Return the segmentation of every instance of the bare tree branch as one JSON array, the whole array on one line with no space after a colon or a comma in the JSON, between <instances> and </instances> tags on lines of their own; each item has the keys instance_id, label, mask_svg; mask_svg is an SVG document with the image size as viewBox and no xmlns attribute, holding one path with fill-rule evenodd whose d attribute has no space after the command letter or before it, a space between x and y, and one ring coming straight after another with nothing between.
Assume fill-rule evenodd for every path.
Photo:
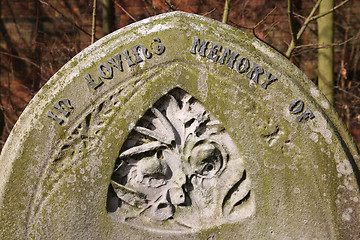
<instances>
[{"instance_id":1,"label":"bare tree branch","mask_svg":"<svg viewBox=\"0 0 360 240\"><path fill-rule=\"evenodd\" d=\"M293 12L293 15L298 18L305 20L307 18L295 12Z\"/></svg>"},{"instance_id":2,"label":"bare tree branch","mask_svg":"<svg viewBox=\"0 0 360 240\"><path fill-rule=\"evenodd\" d=\"M171 11L175 11L175 9L171 3L170 3L166 0L164 0L167 5L171 10Z\"/></svg>"},{"instance_id":3,"label":"bare tree branch","mask_svg":"<svg viewBox=\"0 0 360 240\"><path fill-rule=\"evenodd\" d=\"M322 0L318 0L311 12L305 20L302 26L298 32L299 33L295 33L293 24L294 18L294 14L292 8L292 0L288 0L288 11L289 17L290 31L292 38L292 39L287 50L285 54L286 57L290 58L292 53L296 47L297 42L301 37L310 22L311 22L329 14L339 8L345 4L351 0L346 0L342 2L328 11L324 13L314 16L314 15L320 4ZM301 15L296 15L299 16Z\"/></svg>"},{"instance_id":4,"label":"bare tree branch","mask_svg":"<svg viewBox=\"0 0 360 240\"><path fill-rule=\"evenodd\" d=\"M158 10L152 5L154 4L152 4L147 0L143 0L153 11L155 14L158 14Z\"/></svg>"},{"instance_id":5,"label":"bare tree branch","mask_svg":"<svg viewBox=\"0 0 360 240\"><path fill-rule=\"evenodd\" d=\"M268 13L267 13L265 17L258 22L253 26L246 26L240 25L230 20L230 22L236 26L236 27L245 29L252 30L255 37L257 37L259 39L256 35L255 33L255 29L269 17L276 9L276 7L275 7Z\"/></svg>"},{"instance_id":6,"label":"bare tree branch","mask_svg":"<svg viewBox=\"0 0 360 240\"><path fill-rule=\"evenodd\" d=\"M91 34L86 31L81 27L74 22L75 21L67 17L61 12L50 3L44 0L37 0L41 3L45 5L49 6L54 10L60 14L63 18L72 24L78 29L87 35L91 37Z\"/></svg>"},{"instance_id":7,"label":"bare tree branch","mask_svg":"<svg viewBox=\"0 0 360 240\"><path fill-rule=\"evenodd\" d=\"M0 51L0 54L6 55L11 57L14 58L20 59L31 64L32 65L40 69L40 66L37 64L33 62L29 59L24 57L17 56L6 52Z\"/></svg>"},{"instance_id":8,"label":"bare tree branch","mask_svg":"<svg viewBox=\"0 0 360 240\"><path fill-rule=\"evenodd\" d=\"M138 21L128 12L127 12L125 8L123 8L119 3L118 4L116 0L113 0L114 3L123 11L124 11L124 13L128 16L135 22Z\"/></svg>"},{"instance_id":9,"label":"bare tree branch","mask_svg":"<svg viewBox=\"0 0 360 240\"><path fill-rule=\"evenodd\" d=\"M356 99L359 99L360 101L360 97L350 92L345 90L346 89L340 88L342 87L335 86L335 88L342 92L343 92L351 96Z\"/></svg>"},{"instance_id":10,"label":"bare tree branch","mask_svg":"<svg viewBox=\"0 0 360 240\"><path fill-rule=\"evenodd\" d=\"M322 14L316 15L318 16L314 16L309 20L311 21L315 20L321 17L325 16L339 8L351 0L346 0L344 1L328 11Z\"/></svg>"},{"instance_id":11,"label":"bare tree branch","mask_svg":"<svg viewBox=\"0 0 360 240\"><path fill-rule=\"evenodd\" d=\"M288 17L290 30L291 36L291 42L289 46L290 49L293 49L296 45L297 42L295 29L294 20L293 8L293 4L292 0L288 0Z\"/></svg>"},{"instance_id":12,"label":"bare tree branch","mask_svg":"<svg viewBox=\"0 0 360 240\"><path fill-rule=\"evenodd\" d=\"M321 46L318 44L313 44L299 45L295 47L295 49L304 48L313 48L311 49L315 48L318 49L322 48L326 48L334 46L341 46L345 44L358 38L358 36L354 37L352 37L342 42L340 42L329 44L324 44L326 45L322 44Z\"/></svg>"},{"instance_id":13,"label":"bare tree branch","mask_svg":"<svg viewBox=\"0 0 360 240\"><path fill-rule=\"evenodd\" d=\"M318 1L315 5L308 17L306 19L302 27L297 34L296 39L299 40L302 35L310 22L312 21L311 19L313 15L314 15L320 4L322 0L318 0Z\"/></svg>"},{"instance_id":14,"label":"bare tree branch","mask_svg":"<svg viewBox=\"0 0 360 240\"><path fill-rule=\"evenodd\" d=\"M311 21L310 19L312 18L319 6L322 0L318 0L314 7L313 8L309 15L306 19L304 23L297 34L295 40L292 39L288 48L285 54L286 57L290 58L290 57L292 53L295 48L295 42L300 39L300 38L304 32L308 25ZM294 34L292 33L291 33L292 35Z\"/></svg>"},{"instance_id":15,"label":"bare tree branch","mask_svg":"<svg viewBox=\"0 0 360 240\"><path fill-rule=\"evenodd\" d=\"M203 14L202 15L202 16L206 16L210 14L216 10L216 8L213 8L212 10Z\"/></svg>"},{"instance_id":16,"label":"bare tree branch","mask_svg":"<svg viewBox=\"0 0 360 240\"><path fill-rule=\"evenodd\" d=\"M254 29L256 28L266 20L276 9L276 7L274 7L270 12L265 15L265 17L255 24Z\"/></svg>"}]
</instances>

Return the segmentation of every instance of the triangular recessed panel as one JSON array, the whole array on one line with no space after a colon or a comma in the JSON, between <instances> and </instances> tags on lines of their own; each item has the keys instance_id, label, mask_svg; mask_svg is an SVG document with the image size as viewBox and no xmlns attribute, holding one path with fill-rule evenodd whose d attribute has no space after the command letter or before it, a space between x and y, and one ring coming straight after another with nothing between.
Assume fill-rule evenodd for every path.
<instances>
[{"instance_id":1,"label":"triangular recessed panel","mask_svg":"<svg viewBox=\"0 0 360 240\"><path fill-rule=\"evenodd\" d=\"M181 89L177 88L160 98L145 114L138 122L124 143L115 166L108 198L108 211L125 222L139 226L176 231L192 231L217 226L227 222L234 222L239 221L254 214L255 208L255 202L249 177L246 173L244 161L239 154L236 146L220 122L213 117L196 99Z\"/></svg>"}]
</instances>

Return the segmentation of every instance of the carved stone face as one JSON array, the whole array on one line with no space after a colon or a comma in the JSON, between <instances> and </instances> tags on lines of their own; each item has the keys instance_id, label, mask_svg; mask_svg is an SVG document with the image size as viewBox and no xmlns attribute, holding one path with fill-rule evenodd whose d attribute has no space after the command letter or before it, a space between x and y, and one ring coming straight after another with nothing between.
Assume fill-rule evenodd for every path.
<instances>
[{"instance_id":1,"label":"carved stone face","mask_svg":"<svg viewBox=\"0 0 360 240\"><path fill-rule=\"evenodd\" d=\"M246 174L243 161L238 153L235 145L220 123L207 113L201 104L183 90L175 89L161 99L144 115L126 141L120 152L113 176L111 185L120 202L119 208L126 216L124 221L151 226L161 226L168 221L173 229L177 227L181 230L193 230L219 225L230 221L238 221L252 215L255 209L254 200L250 190L250 181Z\"/></svg>"}]
</instances>

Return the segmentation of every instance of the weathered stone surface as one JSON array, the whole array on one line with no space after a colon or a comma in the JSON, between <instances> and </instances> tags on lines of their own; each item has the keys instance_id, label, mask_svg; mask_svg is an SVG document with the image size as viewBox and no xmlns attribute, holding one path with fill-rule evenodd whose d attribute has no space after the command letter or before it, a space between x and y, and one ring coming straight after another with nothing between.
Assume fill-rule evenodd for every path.
<instances>
[{"instance_id":1,"label":"weathered stone surface","mask_svg":"<svg viewBox=\"0 0 360 240\"><path fill-rule=\"evenodd\" d=\"M119 30L103 38L80 53L59 70L34 98L21 116L3 150L0 161L0 235L2 239L168 239L282 239L358 239L360 235L359 152L334 110L315 86L289 61L271 48L238 30L207 18L180 12L173 12L144 20Z\"/></svg>"}]
</instances>

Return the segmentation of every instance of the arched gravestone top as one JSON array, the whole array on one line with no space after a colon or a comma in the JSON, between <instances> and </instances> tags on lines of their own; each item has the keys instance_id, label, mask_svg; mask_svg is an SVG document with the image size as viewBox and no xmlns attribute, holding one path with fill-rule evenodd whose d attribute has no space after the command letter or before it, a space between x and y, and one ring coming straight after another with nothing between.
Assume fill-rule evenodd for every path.
<instances>
[{"instance_id":1,"label":"arched gravestone top","mask_svg":"<svg viewBox=\"0 0 360 240\"><path fill-rule=\"evenodd\" d=\"M2 152L0 164L0 230L2 239L170 239L281 239L356 239L360 236L359 153L349 134L326 99L304 74L281 55L263 43L232 27L204 17L180 12L172 12L140 21L106 36L77 55L55 74L33 99L16 124Z\"/></svg>"}]
</instances>

